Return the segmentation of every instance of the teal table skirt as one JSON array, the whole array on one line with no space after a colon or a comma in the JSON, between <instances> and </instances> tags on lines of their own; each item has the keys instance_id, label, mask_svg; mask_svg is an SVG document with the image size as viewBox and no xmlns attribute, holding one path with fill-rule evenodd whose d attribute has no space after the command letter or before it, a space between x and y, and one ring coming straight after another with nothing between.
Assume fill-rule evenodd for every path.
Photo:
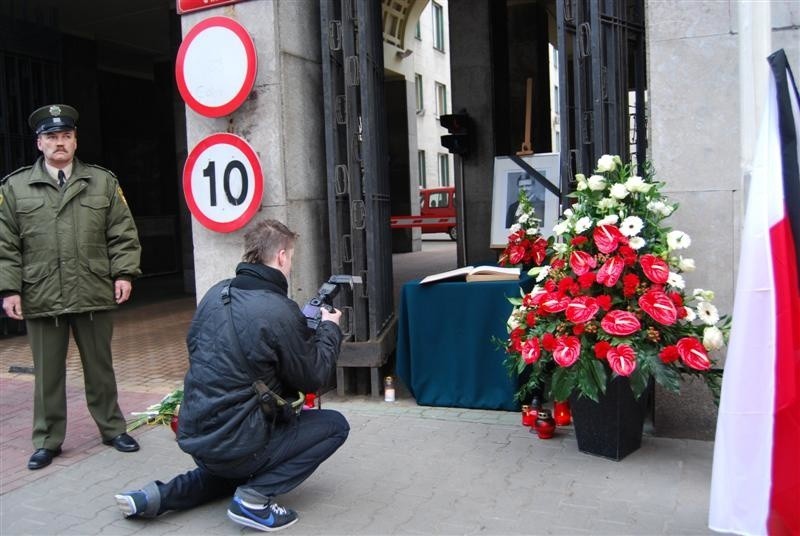
<instances>
[{"instance_id":1,"label":"teal table skirt","mask_svg":"<svg viewBox=\"0 0 800 536\"><path fill-rule=\"evenodd\" d=\"M493 340L493 336L504 341L507 337L505 325L512 308L506 297L519 296L520 290L518 281L474 282L440 282L424 285L412 281L403 285L401 293L397 348L397 373L420 405L517 411L520 405L513 400L517 389L517 380L509 375L504 364L505 352Z\"/></svg>"}]
</instances>

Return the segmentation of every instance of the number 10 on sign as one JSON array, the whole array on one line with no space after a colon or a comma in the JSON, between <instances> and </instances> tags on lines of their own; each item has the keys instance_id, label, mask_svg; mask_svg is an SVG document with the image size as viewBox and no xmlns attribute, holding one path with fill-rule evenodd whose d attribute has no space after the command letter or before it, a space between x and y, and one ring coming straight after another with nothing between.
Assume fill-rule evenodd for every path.
<instances>
[{"instance_id":1,"label":"number 10 on sign","mask_svg":"<svg viewBox=\"0 0 800 536\"><path fill-rule=\"evenodd\" d=\"M259 159L250 145L243 138L227 133L218 133L203 139L189 154L183 171L183 186L187 204L194 217L203 225L212 231L227 233L243 227L259 209L263 193L263 175Z\"/></svg>"}]
</instances>

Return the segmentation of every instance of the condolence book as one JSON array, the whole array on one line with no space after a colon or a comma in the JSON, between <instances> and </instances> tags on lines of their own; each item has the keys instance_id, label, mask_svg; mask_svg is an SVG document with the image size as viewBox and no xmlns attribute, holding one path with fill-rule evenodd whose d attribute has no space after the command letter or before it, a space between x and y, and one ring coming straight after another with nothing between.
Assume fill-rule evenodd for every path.
<instances>
[{"instance_id":1,"label":"condolence book","mask_svg":"<svg viewBox=\"0 0 800 536\"><path fill-rule=\"evenodd\" d=\"M440 281L464 281L468 282L479 281L489 281L518 280L520 276L520 268L510 268L485 265L480 266L468 266L440 273L429 275L421 280L419 284L425 284Z\"/></svg>"}]
</instances>

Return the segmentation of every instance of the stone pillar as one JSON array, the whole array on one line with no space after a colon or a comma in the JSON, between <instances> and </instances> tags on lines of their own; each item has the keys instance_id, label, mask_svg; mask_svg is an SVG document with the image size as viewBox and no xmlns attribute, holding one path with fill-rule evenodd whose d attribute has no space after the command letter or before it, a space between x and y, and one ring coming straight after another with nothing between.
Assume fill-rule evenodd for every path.
<instances>
[{"instance_id":1,"label":"stone pillar","mask_svg":"<svg viewBox=\"0 0 800 536\"><path fill-rule=\"evenodd\" d=\"M258 71L253 91L247 101L227 118L206 118L186 107L187 144L190 151L204 137L216 132L230 132L245 138L259 155L264 176L264 192L260 210L244 229L227 234L212 232L193 220L192 225L197 296L199 301L209 287L221 279L231 276L242 255L243 235L253 222L269 218L279 219L300 235L296 248L289 288L289 295L299 303L311 297L330 274L330 256L328 240L323 109L321 81L319 3L287 0L255 0L184 15L181 22L184 36L198 21L217 15L230 17L241 23L253 38L257 49Z\"/></svg>"}]
</instances>

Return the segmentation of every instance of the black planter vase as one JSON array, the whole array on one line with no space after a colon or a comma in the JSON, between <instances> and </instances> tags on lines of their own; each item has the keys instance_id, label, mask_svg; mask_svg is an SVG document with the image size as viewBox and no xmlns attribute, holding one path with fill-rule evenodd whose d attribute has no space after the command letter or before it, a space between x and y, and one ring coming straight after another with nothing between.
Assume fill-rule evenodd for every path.
<instances>
[{"instance_id":1,"label":"black planter vase","mask_svg":"<svg viewBox=\"0 0 800 536\"><path fill-rule=\"evenodd\" d=\"M573 394L570 399L574 428L579 450L585 453L600 456L618 461L640 448L648 397L652 384L638 400L633 395L628 378L618 377L609 382L605 394L600 396L599 402Z\"/></svg>"}]
</instances>

